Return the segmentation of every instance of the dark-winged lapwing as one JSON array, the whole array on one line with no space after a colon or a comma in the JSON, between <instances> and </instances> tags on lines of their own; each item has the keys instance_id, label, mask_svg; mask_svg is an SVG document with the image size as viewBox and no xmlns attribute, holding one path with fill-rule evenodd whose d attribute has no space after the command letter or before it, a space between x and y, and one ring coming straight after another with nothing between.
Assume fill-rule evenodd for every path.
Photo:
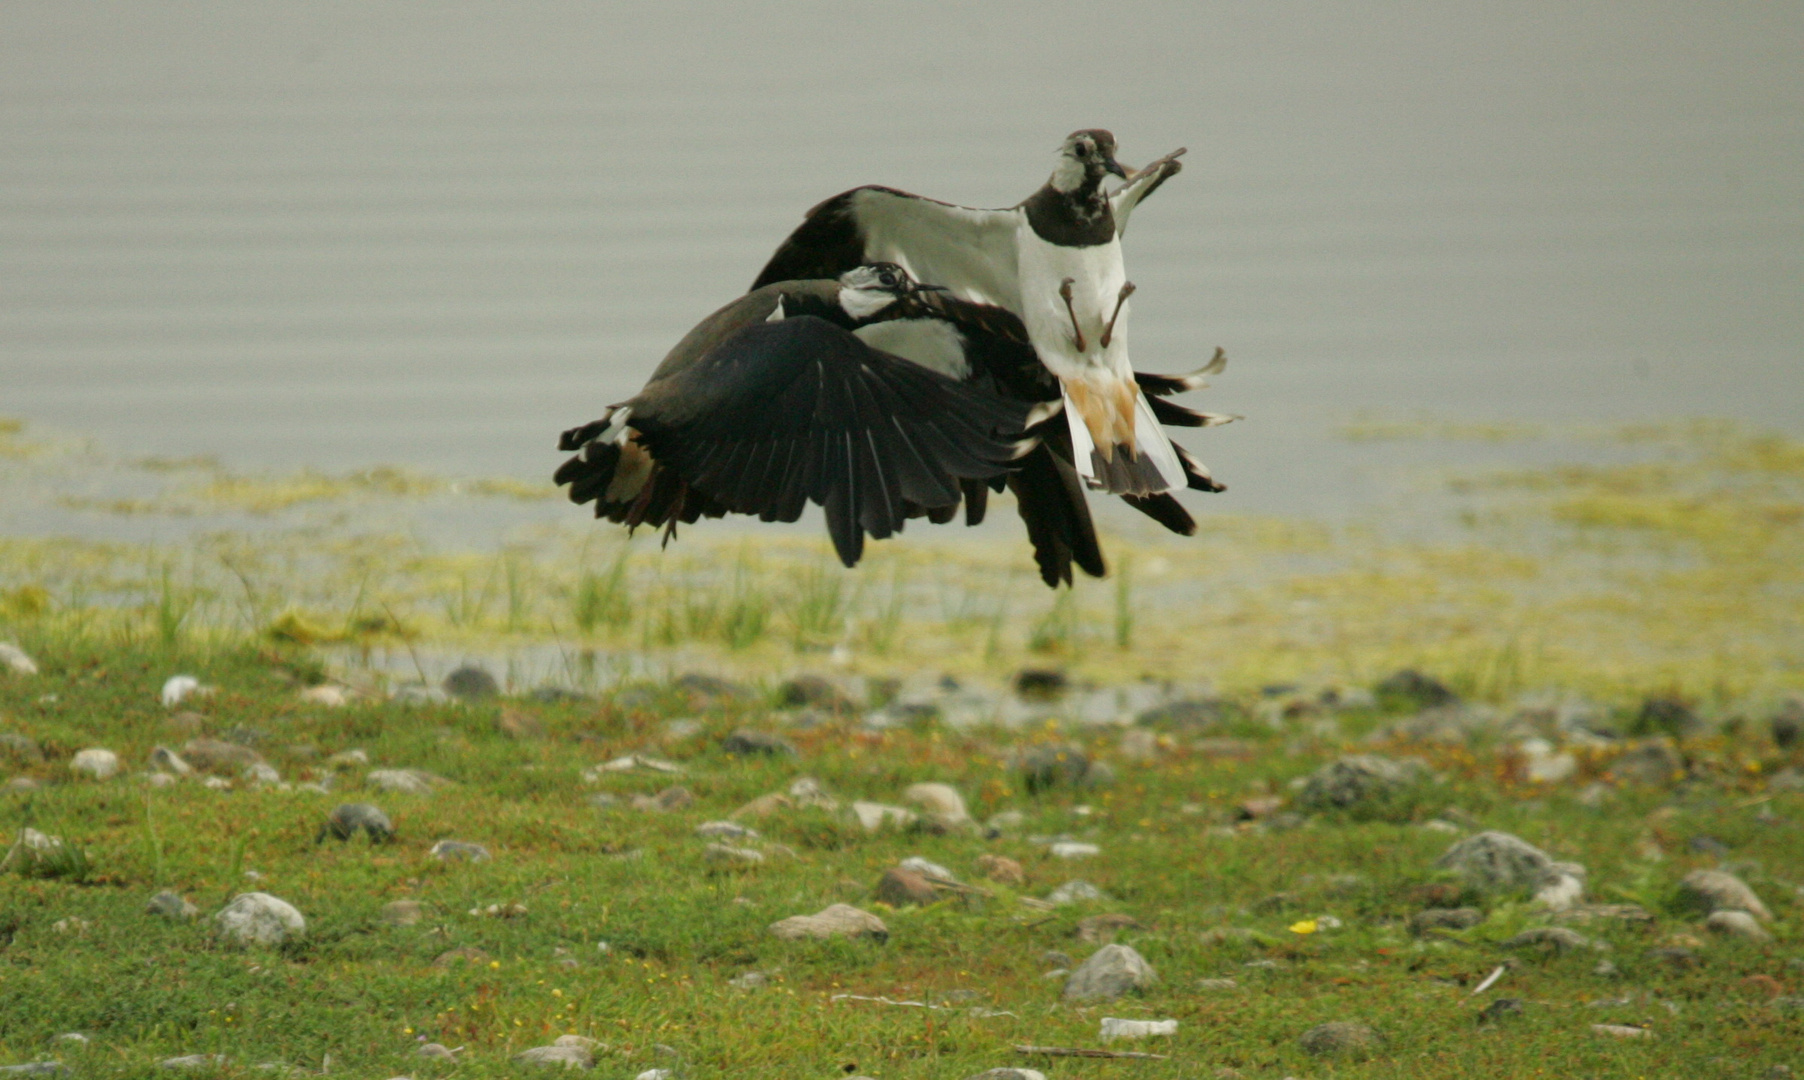
<instances>
[{"instance_id":1,"label":"dark-winged lapwing","mask_svg":"<svg viewBox=\"0 0 1804 1080\"><path fill-rule=\"evenodd\" d=\"M987 210L957 206L879 186L858 187L819 204L780 246L752 287L793 278L830 278L870 260L898 263L920 279L944 286L963 299L1002 307L1021 319L1039 359L1058 381L1077 470L1089 486L1144 499L1186 485L1187 473L1134 377L1127 346L1128 297L1135 289L1125 276L1120 240L1134 207L1180 168L1180 149L1131 174L1115 160L1115 137L1105 130L1075 131L1064 143L1048 183L1014 208ZM1110 173L1126 180L1113 194L1102 187Z\"/></svg>"},{"instance_id":2,"label":"dark-winged lapwing","mask_svg":"<svg viewBox=\"0 0 1804 1080\"><path fill-rule=\"evenodd\" d=\"M835 552L848 568L860 560L866 535L886 539L914 515L949 521L962 499L962 484L998 479L1030 445L1022 433L1031 421L1032 402L1015 401L875 348L853 334L858 328L915 313L930 291L892 263L856 266L831 279L767 283L714 313L689 332L665 358L641 392L595 421L563 433L559 449L579 452L554 474L576 504L594 502L596 515L630 526L665 526L667 541L678 524L731 513L755 514L765 521L795 521L808 501L823 506Z\"/></svg>"},{"instance_id":3,"label":"dark-winged lapwing","mask_svg":"<svg viewBox=\"0 0 1804 1080\"><path fill-rule=\"evenodd\" d=\"M1011 489L1026 528L1044 581L1050 586L1071 582L1073 564L1095 577L1105 576L1106 568L1074 460L1074 448L1066 421L1055 414L1062 396L1059 382L1038 359L1021 320L1003 308L960 300L942 292L922 297L909 317L867 326L855 331L860 337L998 395L1036 406L1035 418L1049 416L1028 429L1036 444L1004 478L964 483L967 523L983 520L988 490ZM1225 369L1226 357L1219 348L1209 364L1187 377L1136 373L1138 385L1160 423L1197 428L1225 423L1236 417L1194 411L1166 400L1173 395L1206 387L1206 377ZM1146 495L1124 494L1122 499L1175 532L1192 536L1197 524L1169 491ZM1173 443L1190 488L1211 492L1225 490L1194 457Z\"/></svg>"}]
</instances>

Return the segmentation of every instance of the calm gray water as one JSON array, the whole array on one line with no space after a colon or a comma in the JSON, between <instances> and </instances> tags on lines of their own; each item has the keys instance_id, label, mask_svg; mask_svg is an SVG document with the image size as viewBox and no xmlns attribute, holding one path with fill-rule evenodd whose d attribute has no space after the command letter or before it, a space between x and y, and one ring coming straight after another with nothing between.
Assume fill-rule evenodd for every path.
<instances>
[{"instance_id":1,"label":"calm gray water","mask_svg":"<svg viewBox=\"0 0 1804 1080\"><path fill-rule=\"evenodd\" d=\"M1203 508L1333 514L1394 493L1399 468L1448 448L1347 445L1332 430L1353 413L1560 421L1705 414L1804 431L1804 4L1773 4L944 4L376 5L289 0L283 3L8 4L0 8L0 414L95 437L121 454L215 454L232 466L341 468L392 461L444 473L545 477L557 432L632 392L681 332L742 289L806 207L848 186L875 181L977 206L1013 204L1043 181L1061 136L1080 125L1112 127L1129 165L1188 144L1188 169L1139 211L1128 239L1136 363L1150 370L1186 370L1223 344L1232 366L1198 405L1247 414L1247 423L1185 439L1233 488Z\"/></svg>"}]
</instances>

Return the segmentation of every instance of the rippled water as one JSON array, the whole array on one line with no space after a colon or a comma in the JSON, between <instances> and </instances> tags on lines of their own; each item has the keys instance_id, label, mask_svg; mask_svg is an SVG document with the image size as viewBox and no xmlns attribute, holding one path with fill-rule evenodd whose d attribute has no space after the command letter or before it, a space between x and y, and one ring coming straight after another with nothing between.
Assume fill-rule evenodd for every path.
<instances>
[{"instance_id":1,"label":"rippled water","mask_svg":"<svg viewBox=\"0 0 1804 1080\"><path fill-rule=\"evenodd\" d=\"M1188 369L1220 343L1234 360L1205 403L1248 422L1185 438L1233 489L1202 508L1334 514L1411 497L1414 470L1448 461L1445 444L1347 444L1334 427L1362 410L1537 422L1709 413L1797 431L1804 426L1804 59L1804 9L1796 5L1530 5L848 4L435 6L409 9L294 1L279 5L13 5L0 17L0 414L97 437L120 454L214 454L233 466L344 468L391 461L451 474L548 476L556 432L631 393L680 333L745 287L779 238L821 197L871 181L978 205L1012 204L1042 182L1058 139L1075 126L1111 126L1130 165L1186 143L1189 169L1138 212L1128 241L1137 363L1151 370ZM1497 443L1464 452L1506 462L1541 450Z\"/></svg>"}]
</instances>

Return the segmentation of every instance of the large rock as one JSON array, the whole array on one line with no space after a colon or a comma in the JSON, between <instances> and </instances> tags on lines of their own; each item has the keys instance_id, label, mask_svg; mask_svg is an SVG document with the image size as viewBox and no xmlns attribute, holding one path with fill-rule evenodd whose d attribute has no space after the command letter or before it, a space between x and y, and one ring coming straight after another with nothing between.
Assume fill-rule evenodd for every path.
<instances>
[{"instance_id":1,"label":"large rock","mask_svg":"<svg viewBox=\"0 0 1804 1080\"><path fill-rule=\"evenodd\" d=\"M1351 810L1378 806L1428 779L1430 771L1419 762L1411 760L1395 760L1375 755L1355 755L1338 760L1322 767L1308 777L1297 798L1298 805L1309 810Z\"/></svg>"},{"instance_id":2,"label":"large rock","mask_svg":"<svg viewBox=\"0 0 1804 1080\"><path fill-rule=\"evenodd\" d=\"M304 916L288 902L266 893L255 892L237 895L215 918L221 933L237 944L273 946L304 935L306 927Z\"/></svg>"},{"instance_id":3,"label":"large rock","mask_svg":"<svg viewBox=\"0 0 1804 1080\"><path fill-rule=\"evenodd\" d=\"M1470 887L1487 892L1500 892L1532 889L1540 886L1554 871L1554 862L1546 853L1511 834L1488 830L1455 843L1437 861L1436 866L1455 871Z\"/></svg>"},{"instance_id":4,"label":"large rock","mask_svg":"<svg viewBox=\"0 0 1804 1080\"><path fill-rule=\"evenodd\" d=\"M1139 992L1156 985L1159 981L1155 971L1136 950L1126 945L1112 944L1103 946L1072 973L1063 989L1066 1000L1114 999L1130 992Z\"/></svg>"},{"instance_id":5,"label":"large rock","mask_svg":"<svg viewBox=\"0 0 1804 1080\"><path fill-rule=\"evenodd\" d=\"M22 676L31 676L39 673L39 668L33 659L16 644L6 642L0 644L0 669Z\"/></svg>"},{"instance_id":6,"label":"large rock","mask_svg":"<svg viewBox=\"0 0 1804 1080\"><path fill-rule=\"evenodd\" d=\"M874 915L846 904L835 904L813 915L792 916L772 924L769 929L774 936L784 940L824 940L836 937L867 938L880 942L888 941L888 930L883 921Z\"/></svg>"},{"instance_id":7,"label":"large rock","mask_svg":"<svg viewBox=\"0 0 1804 1080\"><path fill-rule=\"evenodd\" d=\"M914 870L902 867L895 867L885 872L874 889L874 899L893 907L932 904L938 900L938 890L926 876Z\"/></svg>"},{"instance_id":8,"label":"large rock","mask_svg":"<svg viewBox=\"0 0 1804 1080\"><path fill-rule=\"evenodd\" d=\"M1745 911L1759 921L1768 922L1772 920L1772 913L1753 891L1740 879L1733 874L1718 870L1701 869L1690 872L1679 884L1679 900L1690 907L1712 913L1727 910Z\"/></svg>"},{"instance_id":9,"label":"large rock","mask_svg":"<svg viewBox=\"0 0 1804 1080\"><path fill-rule=\"evenodd\" d=\"M1713 912L1706 920L1705 927L1710 931L1728 936L1740 937L1755 941L1766 942L1773 940L1773 935L1762 927L1754 916L1743 910L1724 909Z\"/></svg>"},{"instance_id":10,"label":"large rock","mask_svg":"<svg viewBox=\"0 0 1804 1080\"><path fill-rule=\"evenodd\" d=\"M189 740L182 748L181 757L194 768L209 771L237 773L247 768L265 763L265 759L256 751L248 747L216 739L199 738Z\"/></svg>"}]
</instances>

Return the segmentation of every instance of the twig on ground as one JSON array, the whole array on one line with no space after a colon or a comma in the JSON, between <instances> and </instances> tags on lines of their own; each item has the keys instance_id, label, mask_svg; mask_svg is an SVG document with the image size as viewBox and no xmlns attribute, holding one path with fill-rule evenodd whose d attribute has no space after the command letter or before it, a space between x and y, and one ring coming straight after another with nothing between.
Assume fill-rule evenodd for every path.
<instances>
[{"instance_id":1,"label":"twig on ground","mask_svg":"<svg viewBox=\"0 0 1804 1080\"><path fill-rule=\"evenodd\" d=\"M1015 1045L1014 1050L1021 1054L1062 1057L1118 1059L1168 1060L1170 1056L1143 1052L1023 1045Z\"/></svg>"}]
</instances>

